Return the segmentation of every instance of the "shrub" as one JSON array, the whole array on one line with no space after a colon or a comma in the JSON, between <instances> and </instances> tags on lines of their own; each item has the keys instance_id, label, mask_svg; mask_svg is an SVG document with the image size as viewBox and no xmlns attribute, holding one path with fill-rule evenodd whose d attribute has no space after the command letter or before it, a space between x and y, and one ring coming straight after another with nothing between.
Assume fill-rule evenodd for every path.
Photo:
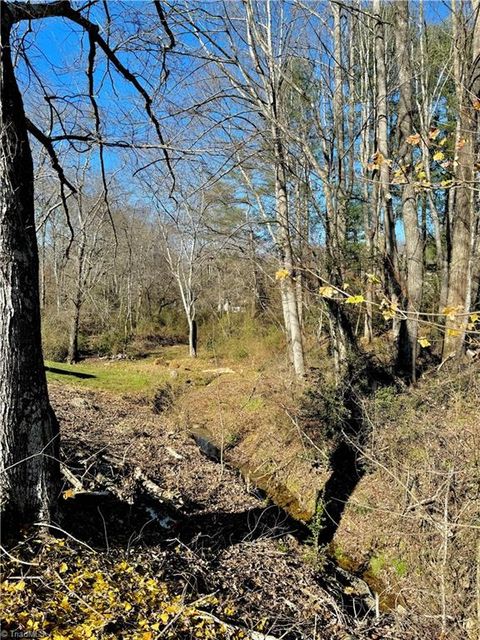
<instances>
[{"instance_id":1,"label":"shrub","mask_svg":"<svg viewBox=\"0 0 480 640\"><path fill-rule=\"evenodd\" d=\"M42 338L43 354L45 359L60 362L64 362L68 356L69 333L66 319L61 316L48 316L43 319L42 328Z\"/></svg>"}]
</instances>

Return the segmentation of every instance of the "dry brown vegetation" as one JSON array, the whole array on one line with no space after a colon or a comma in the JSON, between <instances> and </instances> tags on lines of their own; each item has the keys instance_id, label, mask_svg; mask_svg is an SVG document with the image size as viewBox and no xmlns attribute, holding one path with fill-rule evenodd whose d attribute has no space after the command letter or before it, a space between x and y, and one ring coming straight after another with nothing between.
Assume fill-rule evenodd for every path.
<instances>
[{"instance_id":1,"label":"dry brown vegetation","mask_svg":"<svg viewBox=\"0 0 480 640\"><path fill-rule=\"evenodd\" d=\"M475 637L478 621L478 541L480 510L479 490L480 412L480 378L478 365L470 365L460 371L455 366L448 372L428 371L416 387L404 390L393 387L382 388L366 404L370 432L367 445L358 449L359 459L368 469L350 498L330 550L341 565L362 575L377 592L381 606L395 609L400 619L407 613L405 625L412 624L413 613L419 637L426 633L432 637L444 627L452 638ZM312 441L302 429L298 390L285 383L280 371L265 373L239 372L222 376L206 388L192 390L180 399L177 408L180 422L188 429L206 429L218 446L225 448L224 459L239 468L295 516L312 522L316 497L331 472L328 462L331 444L327 439Z\"/></svg>"}]
</instances>

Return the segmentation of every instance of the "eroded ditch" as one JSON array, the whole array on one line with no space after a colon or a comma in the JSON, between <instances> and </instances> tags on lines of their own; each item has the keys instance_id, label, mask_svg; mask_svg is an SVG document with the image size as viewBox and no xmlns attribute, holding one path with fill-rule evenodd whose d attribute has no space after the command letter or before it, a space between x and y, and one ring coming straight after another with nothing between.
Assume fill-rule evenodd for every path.
<instances>
[{"instance_id":1,"label":"eroded ditch","mask_svg":"<svg viewBox=\"0 0 480 640\"><path fill-rule=\"evenodd\" d=\"M353 615L368 615L374 613L394 611L401 601L400 596L387 589L385 583L368 568L344 553L337 555L334 541L329 539L327 544L322 545L322 536L315 522L315 512L306 510L299 500L272 474L251 468L248 463L237 464L223 451L221 446L206 428L192 428L190 432L201 452L214 462L226 465L240 474L250 491L260 491L259 498L277 510L274 516L278 522L282 517L287 527L287 532L293 535L302 545L310 545L318 555L319 564L323 563L325 578L321 585L331 591L332 582L327 579L332 575L337 584L333 594L340 599L344 607ZM342 585L342 589L338 590L338 584Z\"/></svg>"}]
</instances>

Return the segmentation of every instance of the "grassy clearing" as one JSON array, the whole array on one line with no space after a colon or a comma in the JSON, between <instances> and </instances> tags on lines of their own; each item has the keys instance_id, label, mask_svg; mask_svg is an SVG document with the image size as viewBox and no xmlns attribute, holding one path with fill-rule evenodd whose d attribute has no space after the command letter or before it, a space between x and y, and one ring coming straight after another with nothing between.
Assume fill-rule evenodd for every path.
<instances>
[{"instance_id":1,"label":"grassy clearing","mask_svg":"<svg viewBox=\"0 0 480 640\"><path fill-rule=\"evenodd\" d=\"M129 362L115 362L96 360L91 360L74 365L46 361L48 381L62 383L88 389L109 391L119 393L151 393L165 377L165 372L148 365Z\"/></svg>"},{"instance_id":2,"label":"grassy clearing","mask_svg":"<svg viewBox=\"0 0 480 640\"><path fill-rule=\"evenodd\" d=\"M47 374L48 381L94 390L106 391L118 394L151 395L160 387L167 383L174 387L185 384L189 381L200 384L207 375L202 370L212 366L211 359L203 357L199 357L194 361L188 357L187 348L181 345L162 349L147 358L139 360L128 360L88 359L77 364L71 365L61 362L46 360Z\"/></svg>"}]
</instances>

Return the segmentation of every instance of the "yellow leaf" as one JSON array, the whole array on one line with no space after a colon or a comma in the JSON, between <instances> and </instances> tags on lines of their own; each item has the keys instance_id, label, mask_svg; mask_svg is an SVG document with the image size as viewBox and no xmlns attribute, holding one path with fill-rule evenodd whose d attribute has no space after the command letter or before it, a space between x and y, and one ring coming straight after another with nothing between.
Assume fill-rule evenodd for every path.
<instances>
[{"instance_id":1,"label":"yellow leaf","mask_svg":"<svg viewBox=\"0 0 480 640\"><path fill-rule=\"evenodd\" d=\"M320 295L326 298L332 298L334 293L334 291L333 287L329 286L321 286L319 290Z\"/></svg>"},{"instance_id":2,"label":"yellow leaf","mask_svg":"<svg viewBox=\"0 0 480 640\"><path fill-rule=\"evenodd\" d=\"M419 144L421 139L420 134L416 133L418 134L413 134L409 136L406 138L406 142L411 145L415 145Z\"/></svg>"},{"instance_id":3,"label":"yellow leaf","mask_svg":"<svg viewBox=\"0 0 480 640\"><path fill-rule=\"evenodd\" d=\"M459 306L456 307L448 306L442 310L442 312L446 317L450 319L454 319L456 315L459 311L463 309L463 307Z\"/></svg>"},{"instance_id":4,"label":"yellow leaf","mask_svg":"<svg viewBox=\"0 0 480 640\"><path fill-rule=\"evenodd\" d=\"M289 277L290 273L287 269L279 269L275 274L275 279L278 280L283 280Z\"/></svg>"},{"instance_id":5,"label":"yellow leaf","mask_svg":"<svg viewBox=\"0 0 480 640\"><path fill-rule=\"evenodd\" d=\"M460 335L460 331L458 329L454 329L450 328L448 329L447 330L447 335L449 336L456 337Z\"/></svg>"},{"instance_id":6,"label":"yellow leaf","mask_svg":"<svg viewBox=\"0 0 480 640\"><path fill-rule=\"evenodd\" d=\"M447 142L447 138L446 137L444 138L438 142L440 146L444 146Z\"/></svg>"},{"instance_id":7,"label":"yellow leaf","mask_svg":"<svg viewBox=\"0 0 480 640\"><path fill-rule=\"evenodd\" d=\"M444 153L441 151L437 151L433 156L433 160L438 162L442 161L445 157Z\"/></svg>"},{"instance_id":8,"label":"yellow leaf","mask_svg":"<svg viewBox=\"0 0 480 640\"><path fill-rule=\"evenodd\" d=\"M431 344L427 338L423 336L419 338L418 339L417 341L423 349L424 348L431 346Z\"/></svg>"},{"instance_id":9,"label":"yellow leaf","mask_svg":"<svg viewBox=\"0 0 480 640\"><path fill-rule=\"evenodd\" d=\"M132 608L132 607L131 603L127 602L125 602L124 605L124 610L127 612L131 610Z\"/></svg>"},{"instance_id":10,"label":"yellow leaf","mask_svg":"<svg viewBox=\"0 0 480 640\"><path fill-rule=\"evenodd\" d=\"M441 184L442 187L447 188L453 185L453 180L449 179L445 179L447 180L442 180L440 184Z\"/></svg>"},{"instance_id":11,"label":"yellow leaf","mask_svg":"<svg viewBox=\"0 0 480 640\"><path fill-rule=\"evenodd\" d=\"M68 569L68 565L64 562L60 565L59 569L59 573L65 573Z\"/></svg>"},{"instance_id":12,"label":"yellow leaf","mask_svg":"<svg viewBox=\"0 0 480 640\"><path fill-rule=\"evenodd\" d=\"M152 632L148 631L146 632L144 632L142 636L142 640L151 640L153 636Z\"/></svg>"},{"instance_id":13,"label":"yellow leaf","mask_svg":"<svg viewBox=\"0 0 480 640\"><path fill-rule=\"evenodd\" d=\"M398 169L394 170L392 182L394 184L404 184L407 182L406 173L406 167L403 167Z\"/></svg>"},{"instance_id":14,"label":"yellow leaf","mask_svg":"<svg viewBox=\"0 0 480 640\"><path fill-rule=\"evenodd\" d=\"M396 315L398 308L398 304L396 303L391 303L382 313L383 316L385 320L389 320L394 318Z\"/></svg>"},{"instance_id":15,"label":"yellow leaf","mask_svg":"<svg viewBox=\"0 0 480 640\"><path fill-rule=\"evenodd\" d=\"M359 304L365 301L365 299L363 295L358 295L356 296L350 296L345 299L345 303L348 304Z\"/></svg>"},{"instance_id":16,"label":"yellow leaf","mask_svg":"<svg viewBox=\"0 0 480 640\"><path fill-rule=\"evenodd\" d=\"M168 623L169 617L169 615L165 612L160 615L160 619L164 624Z\"/></svg>"},{"instance_id":17,"label":"yellow leaf","mask_svg":"<svg viewBox=\"0 0 480 640\"><path fill-rule=\"evenodd\" d=\"M67 500L68 499L73 498L75 497L75 493L74 489L69 489L63 492L63 499Z\"/></svg>"},{"instance_id":18,"label":"yellow leaf","mask_svg":"<svg viewBox=\"0 0 480 640\"><path fill-rule=\"evenodd\" d=\"M375 274L371 273L367 273L365 274L368 281L369 282L373 284L380 284L381 281L380 280Z\"/></svg>"},{"instance_id":19,"label":"yellow leaf","mask_svg":"<svg viewBox=\"0 0 480 640\"><path fill-rule=\"evenodd\" d=\"M27 628L33 630L33 631L37 631L39 628L39 622L31 619L30 618L27 622Z\"/></svg>"},{"instance_id":20,"label":"yellow leaf","mask_svg":"<svg viewBox=\"0 0 480 640\"><path fill-rule=\"evenodd\" d=\"M469 318L471 323L477 323L480 318L480 314L477 312L475 312L471 314Z\"/></svg>"},{"instance_id":21,"label":"yellow leaf","mask_svg":"<svg viewBox=\"0 0 480 640\"><path fill-rule=\"evenodd\" d=\"M236 612L236 611L235 607L231 605L227 605L224 609L224 611L225 615L229 616L233 616Z\"/></svg>"}]
</instances>

